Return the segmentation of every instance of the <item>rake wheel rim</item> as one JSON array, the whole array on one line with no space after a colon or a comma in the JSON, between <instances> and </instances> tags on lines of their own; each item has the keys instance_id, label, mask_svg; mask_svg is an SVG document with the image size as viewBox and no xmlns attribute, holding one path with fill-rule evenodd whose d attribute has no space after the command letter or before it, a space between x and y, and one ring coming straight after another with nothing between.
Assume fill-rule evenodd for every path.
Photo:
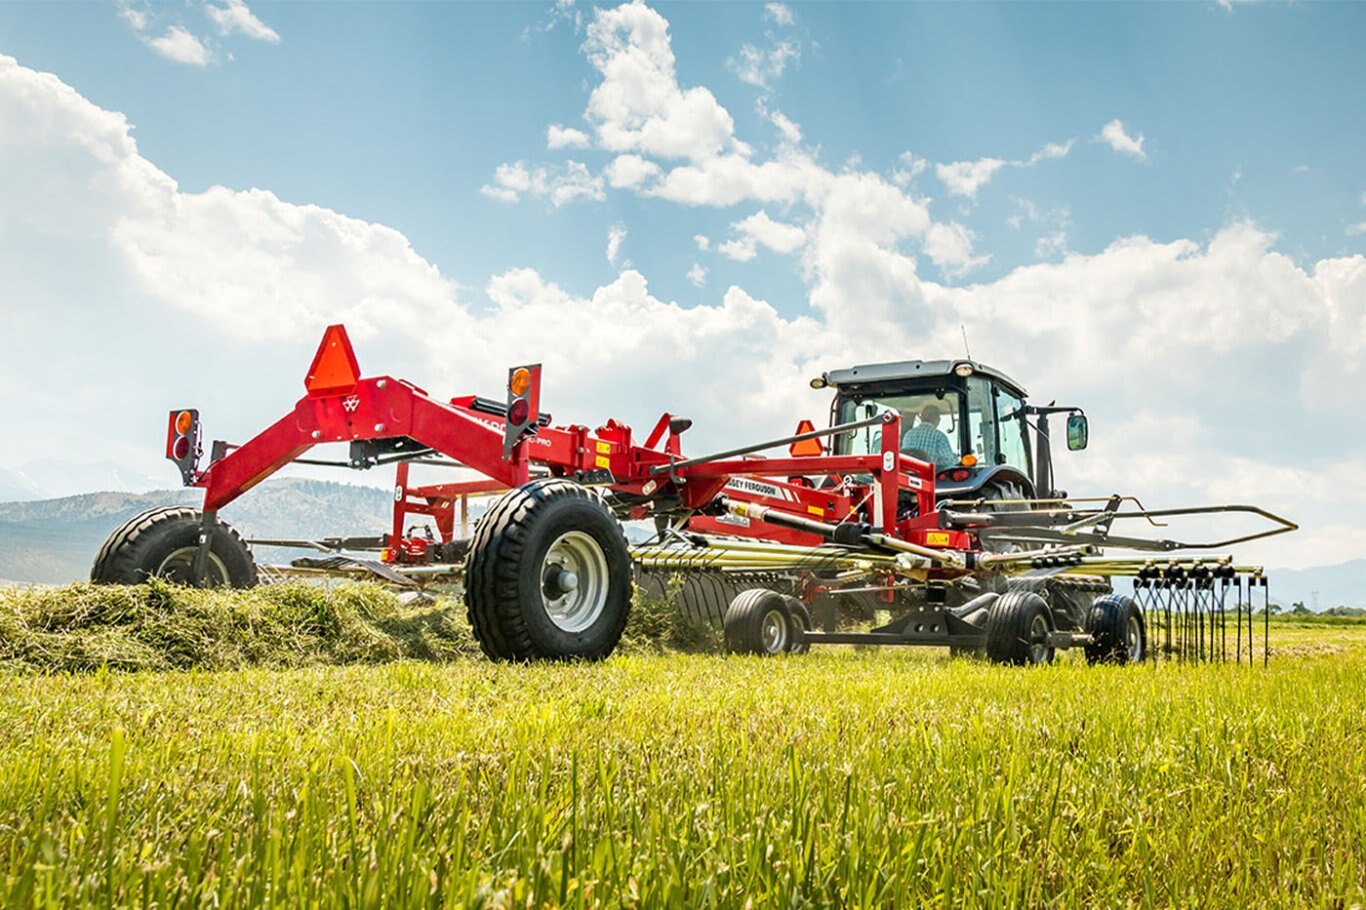
<instances>
[{"instance_id":1,"label":"rake wheel rim","mask_svg":"<svg viewBox=\"0 0 1366 910\"><path fill-rule=\"evenodd\" d=\"M542 562L541 579L541 597L547 616L556 627L567 633L579 633L595 624L603 614L608 599L609 575L606 557L600 544L590 534L575 530L560 535L549 547Z\"/></svg>"}]
</instances>

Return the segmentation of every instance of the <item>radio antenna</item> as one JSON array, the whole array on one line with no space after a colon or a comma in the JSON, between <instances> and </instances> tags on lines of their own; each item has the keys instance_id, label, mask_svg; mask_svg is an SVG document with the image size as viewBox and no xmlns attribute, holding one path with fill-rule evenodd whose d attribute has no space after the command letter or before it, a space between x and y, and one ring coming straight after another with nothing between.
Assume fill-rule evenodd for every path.
<instances>
[{"instance_id":1,"label":"radio antenna","mask_svg":"<svg viewBox=\"0 0 1366 910\"><path fill-rule=\"evenodd\" d=\"M960 323L960 331L961 329L965 349L965 353L968 360L972 360L965 325Z\"/></svg>"}]
</instances>

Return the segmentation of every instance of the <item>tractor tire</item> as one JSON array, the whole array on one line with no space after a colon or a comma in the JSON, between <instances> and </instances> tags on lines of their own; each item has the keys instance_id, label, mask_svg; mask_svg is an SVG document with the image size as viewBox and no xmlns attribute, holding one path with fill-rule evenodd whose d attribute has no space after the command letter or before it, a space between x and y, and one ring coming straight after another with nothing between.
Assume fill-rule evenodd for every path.
<instances>
[{"instance_id":1,"label":"tractor tire","mask_svg":"<svg viewBox=\"0 0 1366 910\"><path fill-rule=\"evenodd\" d=\"M1097 598L1091 606L1087 623L1087 629L1093 640L1084 649L1088 664L1109 663L1120 664L1141 663L1147 656L1146 629L1141 611L1131 598L1117 594L1109 594Z\"/></svg>"},{"instance_id":2,"label":"tractor tire","mask_svg":"<svg viewBox=\"0 0 1366 910\"><path fill-rule=\"evenodd\" d=\"M1025 491L1018 483L1008 480L987 482L979 492L979 498L983 501L979 510L985 513L1018 511L1025 510L1025 506L1011 501L1025 498ZM1012 542L995 542L986 537L982 542L982 548L984 552L1003 554L1019 552L1025 549L1022 545Z\"/></svg>"},{"instance_id":3,"label":"tractor tire","mask_svg":"<svg viewBox=\"0 0 1366 910\"><path fill-rule=\"evenodd\" d=\"M787 651L792 637L793 620L785 596L762 587L738 593L727 609L724 625L724 636L727 650L733 653L773 656Z\"/></svg>"},{"instance_id":4,"label":"tractor tire","mask_svg":"<svg viewBox=\"0 0 1366 910\"><path fill-rule=\"evenodd\" d=\"M201 510L180 506L167 506L150 509L127 520L112 533L100 550L92 567L90 578L95 584L142 584L153 576L175 583L190 585L195 584L194 569L203 517ZM212 534L205 585L211 587L249 588L258 584L257 569L250 549L238 533L219 519Z\"/></svg>"},{"instance_id":5,"label":"tractor tire","mask_svg":"<svg viewBox=\"0 0 1366 910\"><path fill-rule=\"evenodd\" d=\"M788 653L795 654L807 654L810 649L810 644L804 634L812 630L812 620L807 606L799 599L790 595L784 597L791 619L789 640L787 646Z\"/></svg>"},{"instance_id":6,"label":"tractor tire","mask_svg":"<svg viewBox=\"0 0 1366 910\"><path fill-rule=\"evenodd\" d=\"M494 661L601 659L607 657L619 642L629 614L633 588L631 561L621 526L603 501L583 486L560 478L533 481L505 494L491 508L474 533L465 570L465 600L468 618L483 652Z\"/></svg>"},{"instance_id":7,"label":"tractor tire","mask_svg":"<svg viewBox=\"0 0 1366 910\"><path fill-rule=\"evenodd\" d=\"M1010 591L997 599L991 606L987 615L985 652L988 659L996 663L1019 665L1036 665L1052 662L1055 649L1047 644L1046 638L1052 627L1047 603L1037 593L1025 591Z\"/></svg>"}]
</instances>

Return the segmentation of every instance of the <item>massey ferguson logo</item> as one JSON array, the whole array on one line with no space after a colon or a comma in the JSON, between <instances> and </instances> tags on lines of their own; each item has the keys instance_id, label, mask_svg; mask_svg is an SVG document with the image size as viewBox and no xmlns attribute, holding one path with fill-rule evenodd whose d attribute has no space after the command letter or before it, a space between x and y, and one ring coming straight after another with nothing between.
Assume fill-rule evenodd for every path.
<instances>
[{"instance_id":1,"label":"massey ferguson logo","mask_svg":"<svg viewBox=\"0 0 1366 910\"><path fill-rule=\"evenodd\" d=\"M358 396L354 395L351 395L344 399L342 405L345 411L349 413L353 413L358 409L360 402Z\"/></svg>"}]
</instances>

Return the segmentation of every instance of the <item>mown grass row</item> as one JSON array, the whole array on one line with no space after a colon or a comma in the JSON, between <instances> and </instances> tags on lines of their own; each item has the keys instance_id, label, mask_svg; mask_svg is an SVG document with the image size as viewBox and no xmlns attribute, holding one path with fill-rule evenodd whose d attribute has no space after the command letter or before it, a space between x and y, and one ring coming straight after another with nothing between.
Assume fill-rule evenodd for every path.
<instances>
[{"instance_id":1,"label":"mown grass row","mask_svg":"<svg viewBox=\"0 0 1366 910\"><path fill-rule=\"evenodd\" d=\"M0 672L89 672L103 668L123 671L183 669L227 670L254 666L289 667L316 664L380 663L403 659L445 661L480 654L460 600L445 598L410 607L378 584L345 584L329 588L303 584L271 585L245 591L192 589L155 580L144 586L114 586L81 584L55 588L0 588ZM688 621L662 603L642 599L636 604L622 647L627 651L719 650L719 637L714 630Z\"/></svg>"},{"instance_id":2,"label":"mown grass row","mask_svg":"<svg viewBox=\"0 0 1366 910\"><path fill-rule=\"evenodd\" d=\"M0 906L822 906L975 905L1352 906L1366 900L1366 648L1349 630L1327 656L1279 657L1265 670L1241 666L1088 668L1074 661L1031 672L917 654L843 650L775 660L695 655L624 655L593 666L498 666L480 660L303 669L4 677L0 709Z\"/></svg>"}]
</instances>

